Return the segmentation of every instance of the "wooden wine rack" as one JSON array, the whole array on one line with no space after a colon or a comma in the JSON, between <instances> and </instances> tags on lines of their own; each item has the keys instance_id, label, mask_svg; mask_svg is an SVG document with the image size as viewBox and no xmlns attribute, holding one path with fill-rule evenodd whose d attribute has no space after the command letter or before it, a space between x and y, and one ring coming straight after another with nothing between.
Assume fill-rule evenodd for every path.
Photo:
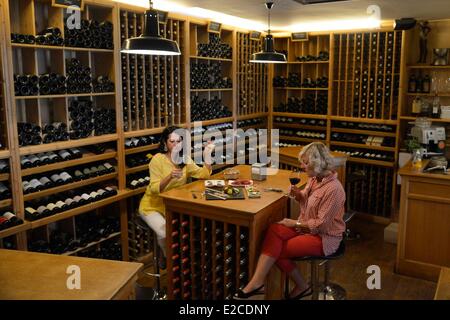
<instances>
[{"instance_id":1,"label":"wooden wine rack","mask_svg":"<svg viewBox=\"0 0 450 320\"><path fill-rule=\"evenodd\" d=\"M400 66L403 31L392 31L390 32L376 32L354 33L332 34L332 45L335 49L332 62L333 82L333 94L331 114L337 116L376 119L394 120L398 118L400 76Z\"/></svg>"},{"instance_id":2,"label":"wooden wine rack","mask_svg":"<svg viewBox=\"0 0 450 320\"><path fill-rule=\"evenodd\" d=\"M189 111L190 109L189 121L192 125L192 108L191 100L194 96L198 96L201 99L205 99L209 101L217 97L221 100L223 105L231 112L233 119L235 116L235 101L233 92L235 87L235 78L234 76L235 60L227 58L220 58L204 56L200 56L199 47L198 49L199 44L205 44L209 43L210 31L209 33L207 23L199 23L195 21L190 23L189 28L189 36L190 42L189 49L190 65L189 69L191 69L193 64L209 65L216 64L220 64L222 77L230 78L232 82L232 88L195 89L191 87L192 79L192 75L190 74L188 83L190 87L190 92ZM236 50L235 41L235 32L231 29L222 27L219 34L221 43L227 44L230 46L234 57L234 51ZM204 126L227 121L229 119L217 117L217 119L205 121L202 121L202 125Z\"/></svg>"},{"instance_id":3,"label":"wooden wine rack","mask_svg":"<svg viewBox=\"0 0 450 320\"><path fill-rule=\"evenodd\" d=\"M420 37L418 27L405 32L404 39L406 48L417 48L414 50L406 50L402 58L403 77L401 81L402 86L401 95L400 122L399 139L400 137L399 145L402 149L406 150L405 141L410 139L409 135L411 124L416 120L417 116L412 114L412 103L417 97L431 106L436 93L439 98L440 106L448 106L450 102L450 90L448 90L449 84L447 80L450 76L450 65L438 66L432 65L433 61L433 54L432 49L437 48L446 48L450 47L449 39L445 36L450 28L450 20L441 20L439 21L430 21L429 25L432 29L427 40L428 44L427 60L425 64L419 62L419 41ZM423 79L426 74L431 78L430 92L409 92L409 82L411 75L419 76ZM450 119L434 118L430 118L435 126L444 126L447 134L446 147L450 147ZM449 151L445 156L450 157Z\"/></svg>"},{"instance_id":4,"label":"wooden wine rack","mask_svg":"<svg viewBox=\"0 0 450 320\"><path fill-rule=\"evenodd\" d=\"M238 50L237 57L237 99L238 116L268 112L268 96L266 93L268 90L268 66L264 64L250 63L251 55L262 50L262 40L251 39L249 33L237 32L237 46Z\"/></svg>"},{"instance_id":5,"label":"wooden wine rack","mask_svg":"<svg viewBox=\"0 0 450 320\"><path fill-rule=\"evenodd\" d=\"M168 225L168 234L171 238L168 250L169 266L172 270L168 288L169 296L174 299L219 300L230 299L237 288L241 288L248 282L249 268L249 246L248 242L249 232L248 228L233 224L184 214L171 214Z\"/></svg>"},{"instance_id":6,"label":"wooden wine rack","mask_svg":"<svg viewBox=\"0 0 450 320\"><path fill-rule=\"evenodd\" d=\"M384 30L379 32L368 32L312 34L307 41L296 42L289 38L276 38L275 43L276 51L287 52L288 64L274 66L274 79L281 76L287 81L290 72L300 73L301 81L306 78L328 77L328 88L294 88L287 85L281 88L276 86L280 83L280 78L272 84L273 99L272 128L280 130L280 143L284 146L301 146L316 141L323 141L334 151L342 151L355 156L348 156L349 165L365 165L367 170L381 170L384 176L389 176L389 188L384 190L391 195L382 201L383 207L358 206L360 212L372 214L376 220L379 216L388 217L395 205L396 188L395 171L398 155L398 143L400 92L401 59L403 52L403 32ZM316 97L320 94L328 94L328 99L325 110L315 110L307 114L291 111L286 105L287 112L280 112L278 106L282 103L286 104L289 98L300 94L299 99L315 91ZM322 51L329 52L329 59L315 59ZM382 126L389 127L390 131L378 130ZM345 191L353 192L348 184ZM348 127L340 125L349 123L353 125ZM371 142L375 137L377 142Z\"/></svg>"},{"instance_id":7,"label":"wooden wine rack","mask_svg":"<svg viewBox=\"0 0 450 320\"><path fill-rule=\"evenodd\" d=\"M124 131L129 132L158 128L162 130L165 126L185 124L186 120L185 99L185 82L184 51L185 43L184 36L185 22L180 20L169 19L165 22L160 24L160 36L177 42L182 52L182 56L164 57L121 54L122 69L122 91L123 103ZM120 33L122 43L126 38L137 37L142 33L144 26L144 16L142 12L120 10ZM130 78L134 72L134 79Z\"/></svg>"}]
</instances>

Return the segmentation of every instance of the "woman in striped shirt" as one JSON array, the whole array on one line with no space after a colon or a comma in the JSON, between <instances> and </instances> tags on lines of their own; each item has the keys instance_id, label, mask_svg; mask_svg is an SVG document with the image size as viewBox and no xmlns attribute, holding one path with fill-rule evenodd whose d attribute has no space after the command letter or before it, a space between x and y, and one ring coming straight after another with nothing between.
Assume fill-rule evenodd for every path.
<instances>
[{"instance_id":1,"label":"woman in striped shirt","mask_svg":"<svg viewBox=\"0 0 450 320\"><path fill-rule=\"evenodd\" d=\"M337 178L337 174L334 170L334 161L325 145L319 142L314 142L304 147L299 155L301 168L309 177L306 187L302 190L292 185L290 192L300 204L300 214L298 220L288 219L286 218L270 226L267 233L263 244L262 253L258 261L255 272L251 280L243 289L239 289L234 296L237 299L244 299L256 294L261 294L266 276L275 262L279 268L290 276L296 285L286 299L299 299L312 293L311 288L303 278L295 263L289 258L305 256L315 256L330 255L336 251L342 239L342 235L345 229L345 224L343 220L345 199L345 191Z\"/></svg>"}]
</instances>

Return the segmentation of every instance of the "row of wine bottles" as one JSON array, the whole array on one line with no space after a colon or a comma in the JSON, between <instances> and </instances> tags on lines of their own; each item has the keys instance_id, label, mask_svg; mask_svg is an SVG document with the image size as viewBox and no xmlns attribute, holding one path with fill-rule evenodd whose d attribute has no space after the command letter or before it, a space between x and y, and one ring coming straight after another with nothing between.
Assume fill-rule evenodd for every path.
<instances>
[{"instance_id":1,"label":"row of wine bottles","mask_svg":"<svg viewBox=\"0 0 450 320\"><path fill-rule=\"evenodd\" d=\"M78 249L83 249L76 253L78 256L113 260L122 260L121 250L120 245L115 242L109 243L109 240L99 244L100 248L93 246L92 245L83 250L84 246L80 244L80 240L74 239L66 233L55 232L50 235L51 240L48 242L44 240L39 240L31 241L28 246L28 250L33 252L57 254L62 254L73 251Z\"/></svg>"},{"instance_id":2,"label":"row of wine bottles","mask_svg":"<svg viewBox=\"0 0 450 320\"><path fill-rule=\"evenodd\" d=\"M148 170L144 170L146 171L134 174L132 174L127 176L127 187L134 190L135 189L147 186L149 185L150 179L148 172Z\"/></svg>"},{"instance_id":3,"label":"row of wine bottles","mask_svg":"<svg viewBox=\"0 0 450 320\"><path fill-rule=\"evenodd\" d=\"M278 76L274 77L273 82L274 87L279 87L308 88L328 88L328 77L325 76L316 78L315 80L309 77L304 78L302 82L300 73L290 72L288 78L282 76Z\"/></svg>"},{"instance_id":4,"label":"row of wine bottles","mask_svg":"<svg viewBox=\"0 0 450 320\"><path fill-rule=\"evenodd\" d=\"M160 142L160 135L151 135L153 136L148 136L134 137L125 139L125 148L130 149L134 148L139 147L156 144Z\"/></svg>"},{"instance_id":5,"label":"row of wine bottles","mask_svg":"<svg viewBox=\"0 0 450 320\"><path fill-rule=\"evenodd\" d=\"M10 211L0 211L0 231L3 230L16 226L23 224L23 220L19 218L13 213Z\"/></svg>"},{"instance_id":6,"label":"row of wine bottles","mask_svg":"<svg viewBox=\"0 0 450 320\"><path fill-rule=\"evenodd\" d=\"M232 88L232 83L231 79L222 75L222 62L213 62L207 63L199 62L191 62L191 89L215 89Z\"/></svg>"},{"instance_id":7,"label":"row of wine bottles","mask_svg":"<svg viewBox=\"0 0 450 320\"><path fill-rule=\"evenodd\" d=\"M341 152L346 154L350 157L366 159L372 160L376 160L389 162L393 162L394 160L394 156L392 153L376 151L377 150L372 150L352 148L335 147L331 147L331 151Z\"/></svg>"},{"instance_id":8,"label":"row of wine bottles","mask_svg":"<svg viewBox=\"0 0 450 320\"><path fill-rule=\"evenodd\" d=\"M105 21L89 20L81 19L80 24L80 28L70 28L66 23L64 27L65 39L65 45L69 47L79 47L101 49L106 49L111 50L114 48L113 35L113 25L110 21Z\"/></svg>"},{"instance_id":9,"label":"row of wine bottles","mask_svg":"<svg viewBox=\"0 0 450 320\"><path fill-rule=\"evenodd\" d=\"M356 130L368 130L372 131L389 132L395 132L396 129L395 126L382 124L377 124L365 123L355 122L339 121L335 121L333 122L332 123L332 127Z\"/></svg>"},{"instance_id":10,"label":"row of wine bottles","mask_svg":"<svg viewBox=\"0 0 450 320\"><path fill-rule=\"evenodd\" d=\"M10 199L11 197L11 191L7 185L6 185L2 182L0 182L0 202L1 200Z\"/></svg>"},{"instance_id":11,"label":"row of wine bottles","mask_svg":"<svg viewBox=\"0 0 450 320\"><path fill-rule=\"evenodd\" d=\"M308 94L303 98L293 97L289 97L287 103L281 103L273 110L276 112L301 113L308 114L313 114L326 115L328 107L328 94L317 94L317 96L313 94Z\"/></svg>"},{"instance_id":12,"label":"row of wine bottles","mask_svg":"<svg viewBox=\"0 0 450 320\"><path fill-rule=\"evenodd\" d=\"M72 148L67 150L52 151L44 153L39 153L21 157L21 168L25 169L42 166L59 162L67 161L81 158L83 154L78 148Z\"/></svg>"},{"instance_id":13,"label":"row of wine bottles","mask_svg":"<svg viewBox=\"0 0 450 320\"><path fill-rule=\"evenodd\" d=\"M125 159L125 162L128 168L131 168L141 166L149 163L152 157L152 153L156 153L158 151L156 150L151 150L153 151L140 153L135 154L127 155Z\"/></svg>"},{"instance_id":14,"label":"row of wine bottles","mask_svg":"<svg viewBox=\"0 0 450 320\"><path fill-rule=\"evenodd\" d=\"M213 33L209 33L209 43L201 43L197 44L197 48L198 56L205 57L219 58L228 59L232 59L232 49L230 45L226 43L222 43L219 34Z\"/></svg>"},{"instance_id":15,"label":"row of wine bottles","mask_svg":"<svg viewBox=\"0 0 450 320\"><path fill-rule=\"evenodd\" d=\"M296 56L295 60L301 62L320 61L328 61L329 59L329 52L327 51L320 51L318 55L317 56L309 54L305 55Z\"/></svg>"},{"instance_id":16,"label":"row of wine bottles","mask_svg":"<svg viewBox=\"0 0 450 320\"><path fill-rule=\"evenodd\" d=\"M4 160L0 160L0 174L7 173L8 173L10 169L9 162L10 161Z\"/></svg>"},{"instance_id":17,"label":"row of wine bottles","mask_svg":"<svg viewBox=\"0 0 450 320\"><path fill-rule=\"evenodd\" d=\"M326 138L326 133L322 131L312 131L298 130L298 131L291 129L279 129L279 134L282 136L294 137L296 136L301 138L305 138L317 140L325 140Z\"/></svg>"},{"instance_id":18,"label":"row of wine bottles","mask_svg":"<svg viewBox=\"0 0 450 320\"><path fill-rule=\"evenodd\" d=\"M335 132L331 133L331 140L334 141L353 143L360 144L367 144L365 143L369 141L367 140L372 140L372 136L358 134L344 133ZM381 147L382 146L391 147L395 147L395 138L393 137L375 137L380 140Z\"/></svg>"},{"instance_id":19,"label":"row of wine bottles","mask_svg":"<svg viewBox=\"0 0 450 320\"><path fill-rule=\"evenodd\" d=\"M48 243L42 240L31 241L29 244L29 251L43 252L55 254L61 254L83 248L88 245L106 238L112 234L120 231L120 221L115 217L110 216L99 218L89 213L76 217L75 228L76 232L75 235L58 229L54 230L50 234Z\"/></svg>"},{"instance_id":20,"label":"row of wine bottles","mask_svg":"<svg viewBox=\"0 0 450 320\"><path fill-rule=\"evenodd\" d=\"M117 195L117 186L95 186L91 185L84 188L56 194L51 196L28 202L25 205L25 215L26 219L32 221L47 217L55 214L69 210L111 197Z\"/></svg>"},{"instance_id":21,"label":"row of wine bottles","mask_svg":"<svg viewBox=\"0 0 450 320\"><path fill-rule=\"evenodd\" d=\"M31 176L23 179L22 184L24 194L28 194L67 184L109 174L115 172L115 167L108 162L96 164L96 163L60 172L49 172L44 175Z\"/></svg>"},{"instance_id":22,"label":"row of wine bottles","mask_svg":"<svg viewBox=\"0 0 450 320\"><path fill-rule=\"evenodd\" d=\"M221 118L232 117L232 112L223 103L221 99L217 96L216 96L209 100L205 98L201 99L198 95L191 95L191 121L203 121Z\"/></svg>"},{"instance_id":23,"label":"row of wine bottles","mask_svg":"<svg viewBox=\"0 0 450 320\"><path fill-rule=\"evenodd\" d=\"M302 146L302 144L293 142L291 141L286 141L282 140L279 142L275 143L275 146L280 147L298 147ZM304 143L303 144L304 146Z\"/></svg>"},{"instance_id":24,"label":"row of wine bottles","mask_svg":"<svg viewBox=\"0 0 450 320\"><path fill-rule=\"evenodd\" d=\"M265 119L263 118L252 118L254 119L238 120L237 123L237 128L240 128L254 126L259 126L265 123Z\"/></svg>"},{"instance_id":25,"label":"row of wine bottles","mask_svg":"<svg viewBox=\"0 0 450 320\"><path fill-rule=\"evenodd\" d=\"M100 247L91 247L76 254L81 257L84 257L109 260L115 260L122 261L123 259L121 243L114 239L113 239L100 243Z\"/></svg>"},{"instance_id":26,"label":"row of wine bottles","mask_svg":"<svg viewBox=\"0 0 450 320\"><path fill-rule=\"evenodd\" d=\"M274 122L277 124L293 124L306 125L311 126L326 127L327 122L326 120L314 119L298 118L286 117L282 117L276 116L278 117L274 117Z\"/></svg>"},{"instance_id":27,"label":"row of wine bottles","mask_svg":"<svg viewBox=\"0 0 450 320\"><path fill-rule=\"evenodd\" d=\"M114 83L106 76L99 76L93 79L92 79L91 75L75 74L68 73L67 77L63 75L54 73L37 75L24 74L22 75L14 74L14 80L15 96L22 96L53 95L66 94L89 93L93 92L96 93L114 92Z\"/></svg>"}]
</instances>

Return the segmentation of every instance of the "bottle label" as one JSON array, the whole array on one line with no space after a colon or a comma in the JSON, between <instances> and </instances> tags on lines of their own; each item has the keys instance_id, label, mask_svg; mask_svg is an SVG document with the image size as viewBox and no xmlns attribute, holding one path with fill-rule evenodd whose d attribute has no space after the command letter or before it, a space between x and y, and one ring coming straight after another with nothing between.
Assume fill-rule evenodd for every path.
<instances>
[{"instance_id":1,"label":"bottle label","mask_svg":"<svg viewBox=\"0 0 450 320\"><path fill-rule=\"evenodd\" d=\"M65 181L72 179L72 177L66 172L64 172L60 174L61 178Z\"/></svg>"},{"instance_id":2,"label":"bottle label","mask_svg":"<svg viewBox=\"0 0 450 320\"><path fill-rule=\"evenodd\" d=\"M43 206L40 206L37 210L37 212L41 214L45 212L47 209L48 211L47 207Z\"/></svg>"},{"instance_id":3,"label":"bottle label","mask_svg":"<svg viewBox=\"0 0 450 320\"><path fill-rule=\"evenodd\" d=\"M76 196L72 199L76 202L78 202L83 199L78 195Z\"/></svg>"},{"instance_id":4,"label":"bottle label","mask_svg":"<svg viewBox=\"0 0 450 320\"><path fill-rule=\"evenodd\" d=\"M109 170L109 169L113 168L112 165L111 165L108 163L104 163L105 168Z\"/></svg>"},{"instance_id":5,"label":"bottle label","mask_svg":"<svg viewBox=\"0 0 450 320\"><path fill-rule=\"evenodd\" d=\"M53 203L49 203L48 205L47 203L47 208L51 211L53 211L56 207L57 206Z\"/></svg>"},{"instance_id":6,"label":"bottle label","mask_svg":"<svg viewBox=\"0 0 450 320\"><path fill-rule=\"evenodd\" d=\"M61 181L61 177L57 174L55 174L51 176L51 180L55 182L59 181L60 179Z\"/></svg>"},{"instance_id":7,"label":"bottle label","mask_svg":"<svg viewBox=\"0 0 450 320\"><path fill-rule=\"evenodd\" d=\"M99 189L98 191L97 189L97 193L101 196L107 192L103 189Z\"/></svg>"},{"instance_id":8,"label":"bottle label","mask_svg":"<svg viewBox=\"0 0 450 320\"><path fill-rule=\"evenodd\" d=\"M74 200L70 198L69 198L65 200L65 204L68 204L66 205L71 206L72 204L73 202L74 204Z\"/></svg>"},{"instance_id":9,"label":"bottle label","mask_svg":"<svg viewBox=\"0 0 450 320\"><path fill-rule=\"evenodd\" d=\"M81 198L85 200L90 200L90 198L88 194L85 193L81 195Z\"/></svg>"},{"instance_id":10,"label":"bottle label","mask_svg":"<svg viewBox=\"0 0 450 320\"><path fill-rule=\"evenodd\" d=\"M41 178L40 178L39 182L44 185L48 184L46 183L51 183L51 182L47 177L43 177Z\"/></svg>"},{"instance_id":11,"label":"bottle label","mask_svg":"<svg viewBox=\"0 0 450 320\"><path fill-rule=\"evenodd\" d=\"M134 187L135 187L139 184L137 180L133 180L130 184Z\"/></svg>"},{"instance_id":12,"label":"bottle label","mask_svg":"<svg viewBox=\"0 0 450 320\"><path fill-rule=\"evenodd\" d=\"M3 214L3 217L9 220L12 218L16 217L13 213L9 212L7 212Z\"/></svg>"},{"instance_id":13,"label":"bottle label","mask_svg":"<svg viewBox=\"0 0 450 320\"><path fill-rule=\"evenodd\" d=\"M63 201L59 200L55 205L60 208L62 209L65 204Z\"/></svg>"},{"instance_id":14,"label":"bottle label","mask_svg":"<svg viewBox=\"0 0 450 320\"><path fill-rule=\"evenodd\" d=\"M100 195L96 192L94 191L90 193L90 197L94 198L94 199L98 197Z\"/></svg>"},{"instance_id":15,"label":"bottle label","mask_svg":"<svg viewBox=\"0 0 450 320\"><path fill-rule=\"evenodd\" d=\"M26 210L25 211L30 214L35 214L37 212L34 208L28 207L24 209Z\"/></svg>"}]
</instances>

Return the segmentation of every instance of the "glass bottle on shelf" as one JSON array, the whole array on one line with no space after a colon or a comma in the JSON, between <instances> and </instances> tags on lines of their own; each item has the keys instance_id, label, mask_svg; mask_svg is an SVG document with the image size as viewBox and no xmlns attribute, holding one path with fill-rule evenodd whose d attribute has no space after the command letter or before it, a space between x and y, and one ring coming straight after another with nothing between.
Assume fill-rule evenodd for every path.
<instances>
[{"instance_id":1,"label":"glass bottle on shelf","mask_svg":"<svg viewBox=\"0 0 450 320\"><path fill-rule=\"evenodd\" d=\"M429 75L425 75L422 82L422 92L425 93L430 93L431 85L431 81Z\"/></svg>"},{"instance_id":2,"label":"glass bottle on shelf","mask_svg":"<svg viewBox=\"0 0 450 320\"><path fill-rule=\"evenodd\" d=\"M432 105L432 118L439 118L440 116L440 99L436 91L435 94Z\"/></svg>"},{"instance_id":3,"label":"glass bottle on shelf","mask_svg":"<svg viewBox=\"0 0 450 320\"><path fill-rule=\"evenodd\" d=\"M417 116L421 113L422 103L423 102L421 98L419 97L417 97L413 100L412 104L412 108L411 112L413 116Z\"/></svg>"},{"instance_id":4,"label":"glass bottle on shelf","mask_svg":"<svg viewBox=\"0 0 450 320\"><path fill-rule=\"evenodd\" d=\"M411 93L415 93L416 91L416 78L414 74L411 74L410 79L409 77L408 92Z\"/></svg>"}]
</instances>

